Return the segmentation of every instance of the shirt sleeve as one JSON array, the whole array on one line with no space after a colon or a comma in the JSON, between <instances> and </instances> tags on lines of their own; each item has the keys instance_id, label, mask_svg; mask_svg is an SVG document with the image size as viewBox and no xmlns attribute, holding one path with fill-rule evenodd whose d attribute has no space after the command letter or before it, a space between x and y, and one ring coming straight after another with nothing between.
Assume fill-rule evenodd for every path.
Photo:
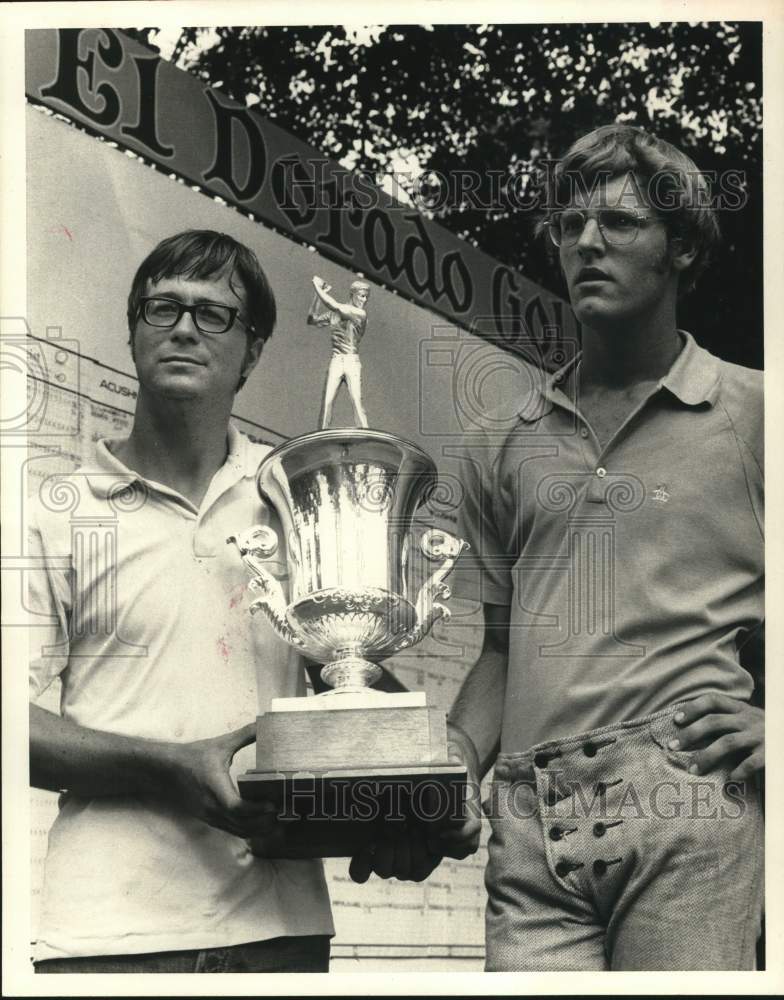
<instances>
[{"instance_id":1,"label":"shirt sleeve","mask_svg":"<svg viewBox=\"0 0 784 1000\"><path fill-rule=\"evenodd\" d=\"M33 520L28 531L28 551L31 568L27 571L26 604L28 613L29 691L30 700L36 700L68 666L70 649L69 626L71 611L70 573L65 565L65 559L48 550L44 536L37 521Z\"/></svg>"},{"instance_id":2,"label":"shirt sleeve","mask_svg":"<svg viewBox=\"0 0 784 1000\"><path fill-rule=\"evenodd\" d=\"M458 534L469 543L470 549L462 555L455 570L453 588L457 596L484 603L506 606L511 604L513 588L509 553L505 551L499 533L494 501L495 494L493 448L472 448L462 457L458 473L462 492L458 513Z\"/></svg>"},{"instance_id":3,"label":"shirt sleeve","mask_svg":"<svg viewBox=\"0 0 784 1000\"><path fill-rule=\"evenodd\" d=\"M755 449L742 439L737 438L751 507L760 534L764 540L764 478L763 453L761 447Z\"/></svg>"}]
</instances>

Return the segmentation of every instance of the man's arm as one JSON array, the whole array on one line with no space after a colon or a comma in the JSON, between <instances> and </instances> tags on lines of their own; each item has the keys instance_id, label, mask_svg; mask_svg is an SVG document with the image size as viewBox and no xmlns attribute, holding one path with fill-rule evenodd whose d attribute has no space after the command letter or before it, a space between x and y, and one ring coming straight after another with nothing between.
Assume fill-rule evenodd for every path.
<instances>
[{"instance_id":1,"label":"man's arm","mask_svg":"<svg viewBox=\"0 0 784 1000\"><path fill-rule=\"evenodd\" d=\"M95 797L122 795L139 796L144 788L159 780L159 773L165 765L168 745L162 742L133 739L82 727L36 705L30 704L30 782L35 787L54 791L68 789L80 795Z\"/></svg>"},{"instance_id":2,"label":"man's arm","mask_svg":"<svg viewBox=\"0 0 784 1000\"><path fill-rule=\"evenodd\" d=\"M764 710L756 705L714 692L687 701L673 718L680 730L678 736L669 741L670 750L695 750L689 770L697 774L706 774L723 764L731 766L730 780L742 781L765 769L765 728Z\"/></svg>"},{"instance_id":3,"label":"man's arm","mask_svg":"<svg viewBox=\"0 0 784 1000\"><path fill-rule=\"evenodd\" d=\"M763 622L747 639L739 649L740 665L751 674L755 684L749 703L716 692L703 695L687 702L673 719L680 728L678 738L670 742L671 749L695 750L691 767L699 774L708 773L721 764L731 764L733 768L729 776L731 780L742 781L764 771L765 765L764 665L765 661L765 628Z\"/></svg>"},{"instance_id":4,"label":"man's arm","mask_svg":"<svg viewBox=\"0 0 784 1000\"><path fill-rule=\"evenodd\" d=\"M161 801L220 829L241 837L266 836L275 830L277 809L271 803L242 801L229 773L231 761L238 749L256 741L255 723L213 739L179 743L131 737L85 728L31 703L30 710L30 772L32 786L54 791L65 789L85 797L127 796Z\"/></svg>"},{"instance_id":5,"label":"man's arm","mask_svg":"<svg viewBox=\"0 0 784 1000\"><path fill-rule=\"evenodd\" d=\"M448 756L450 761L467 767L467 815L461 822L449 824L428 837L418 830L387 831L385 836L352 859L349 872L353 881L363 883L375 872L380 877L422 881L437 867L443 857L462 859L476 852L479 846L481 830L480 783L495 759L500 738L508 661L509 626L509 607L484 604L485 628L483 648L477 661L463 682L447 722Z\"/></svg>"},{"instance_id":6,"label":"man's arm","mask_svg":"<svg viewBox=\"0 0 784 1000\"><path fill-rule=\"evenodd\" d=\"M509 636L509 607L484 603L485 632L482 651L475 664L464 680L448 718L449 740L458 748L465 747L469 757L475 752L476 756L475 766L480 780L486 775L496 758L499 746L508 666Z\"/></svg>"},{"instance_id":7,"label":"man's arm","mask_svg":"<svg viewBox=\"0 0 784 1000\"><path fill-rule=\"evenodd\" d=\"M447 729L449 760L465 764L467 771L467 815L462 824L445 827L428 845L433 852L460 859L477 852L481 832L481 782L493 764L499 749L508 667L509 633L509 607L484 603L485 632L482 650L475 664L464 680L448 718Z\"/></svg>"}]
</instances>

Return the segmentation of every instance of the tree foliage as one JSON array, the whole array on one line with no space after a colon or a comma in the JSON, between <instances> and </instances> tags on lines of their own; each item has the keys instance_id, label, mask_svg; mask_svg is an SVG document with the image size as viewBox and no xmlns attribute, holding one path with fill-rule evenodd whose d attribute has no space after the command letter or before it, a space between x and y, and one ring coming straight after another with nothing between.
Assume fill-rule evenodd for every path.
<instances>
[{"instance_id":1,"label":"tree foliage","mask_svg":"<svg viewBox=\"0 0 784 1000\"><path fill-rule=\"evenodd\" d=\"M560 155L577 136L600 124L621 120L646 127L686 150L703 171L743 170L748 201L741 211L720 213L725 242L722 255L684 304L681 320L707 346L729 359L760 366L762 358L762 119L761 26L755 23L675 23L651 24L594 24L406 25L353 29L341 26L303 26L182 29L170 57L177 63L351 168L398 176L419 207L452 231L543 284L563 292L543 246L533 238L531 210L494 194L500 177L521 193L541 161ZM461 197L456 179L469 170L482 179L480 189ZM154 45L156 32L142 29Z\"/></svg>"}]
</instances>

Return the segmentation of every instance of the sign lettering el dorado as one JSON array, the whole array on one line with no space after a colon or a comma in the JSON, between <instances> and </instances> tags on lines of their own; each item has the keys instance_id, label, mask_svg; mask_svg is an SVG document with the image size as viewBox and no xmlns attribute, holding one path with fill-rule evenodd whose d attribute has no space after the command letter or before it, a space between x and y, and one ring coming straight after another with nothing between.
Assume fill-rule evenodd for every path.
<instances>
[{"instance_id":1,"label":"sign lettering el dorado","mask_svg":"<svg viewBox=\"0 0 784 1000\"><path fill-rule=\"evenodd\" d=\"M527 353L532 341L540 346L536 354L546 362L557 341L576 336L576 322L565 302L402 204L369 182L365 174L349 171L254 112L165 61L120 31L105 29L27 30L26 35L26 94L32 103L45 105L251 213L281 231L316 247L322 254L397 291L409 299L475 333L491 338L500 346Z\"/></svg>"}]
</instances>

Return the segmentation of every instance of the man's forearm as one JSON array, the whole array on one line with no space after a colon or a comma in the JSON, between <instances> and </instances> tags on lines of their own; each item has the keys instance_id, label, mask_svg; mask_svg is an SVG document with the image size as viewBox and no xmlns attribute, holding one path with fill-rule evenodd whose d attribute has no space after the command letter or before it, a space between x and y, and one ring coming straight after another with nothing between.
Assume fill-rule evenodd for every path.
<instances>
[{"instance_id":1,"label":"man's forearm","mask_svg":"<svg viewBox=\"0 0 784 1000\"><path fill-rule=\"evenodd\" d=\"M35 705L30 705L30 782L35 787L56 791L67 789L83 796L139 795L155 789L176 751L176 744L130 737L85 728Z\"/></svg>"},{"instance_id":2,"label":"man's forearm","mask_svg":"<svg viewBox=\"0 0 784 1000\"><path fill-rule=\"evenodd\" d=\"M448 725L456 727L456 732L450 733L450 738L459 744L461 733L469 736L477 752L480 776L484 776L492 765L498 751L503 710L503 698L506 680L507 658L503 653L496 651L484 651L466 678L448 717Z\"/></svg>"},{"instance_id":3,"label":"man's forearm","mask_svg":"<svg viewBox=\"0 0 784 1000\"><path fill-rule=\"evenodd\" d=\"M497 755L501 732L508 665L508 609L485 605L485 638L481 654L464 681L448 716L449 738L459 746L469 737L478 757L479 777L484 777Z\"/></svg>"}]
</instances>

